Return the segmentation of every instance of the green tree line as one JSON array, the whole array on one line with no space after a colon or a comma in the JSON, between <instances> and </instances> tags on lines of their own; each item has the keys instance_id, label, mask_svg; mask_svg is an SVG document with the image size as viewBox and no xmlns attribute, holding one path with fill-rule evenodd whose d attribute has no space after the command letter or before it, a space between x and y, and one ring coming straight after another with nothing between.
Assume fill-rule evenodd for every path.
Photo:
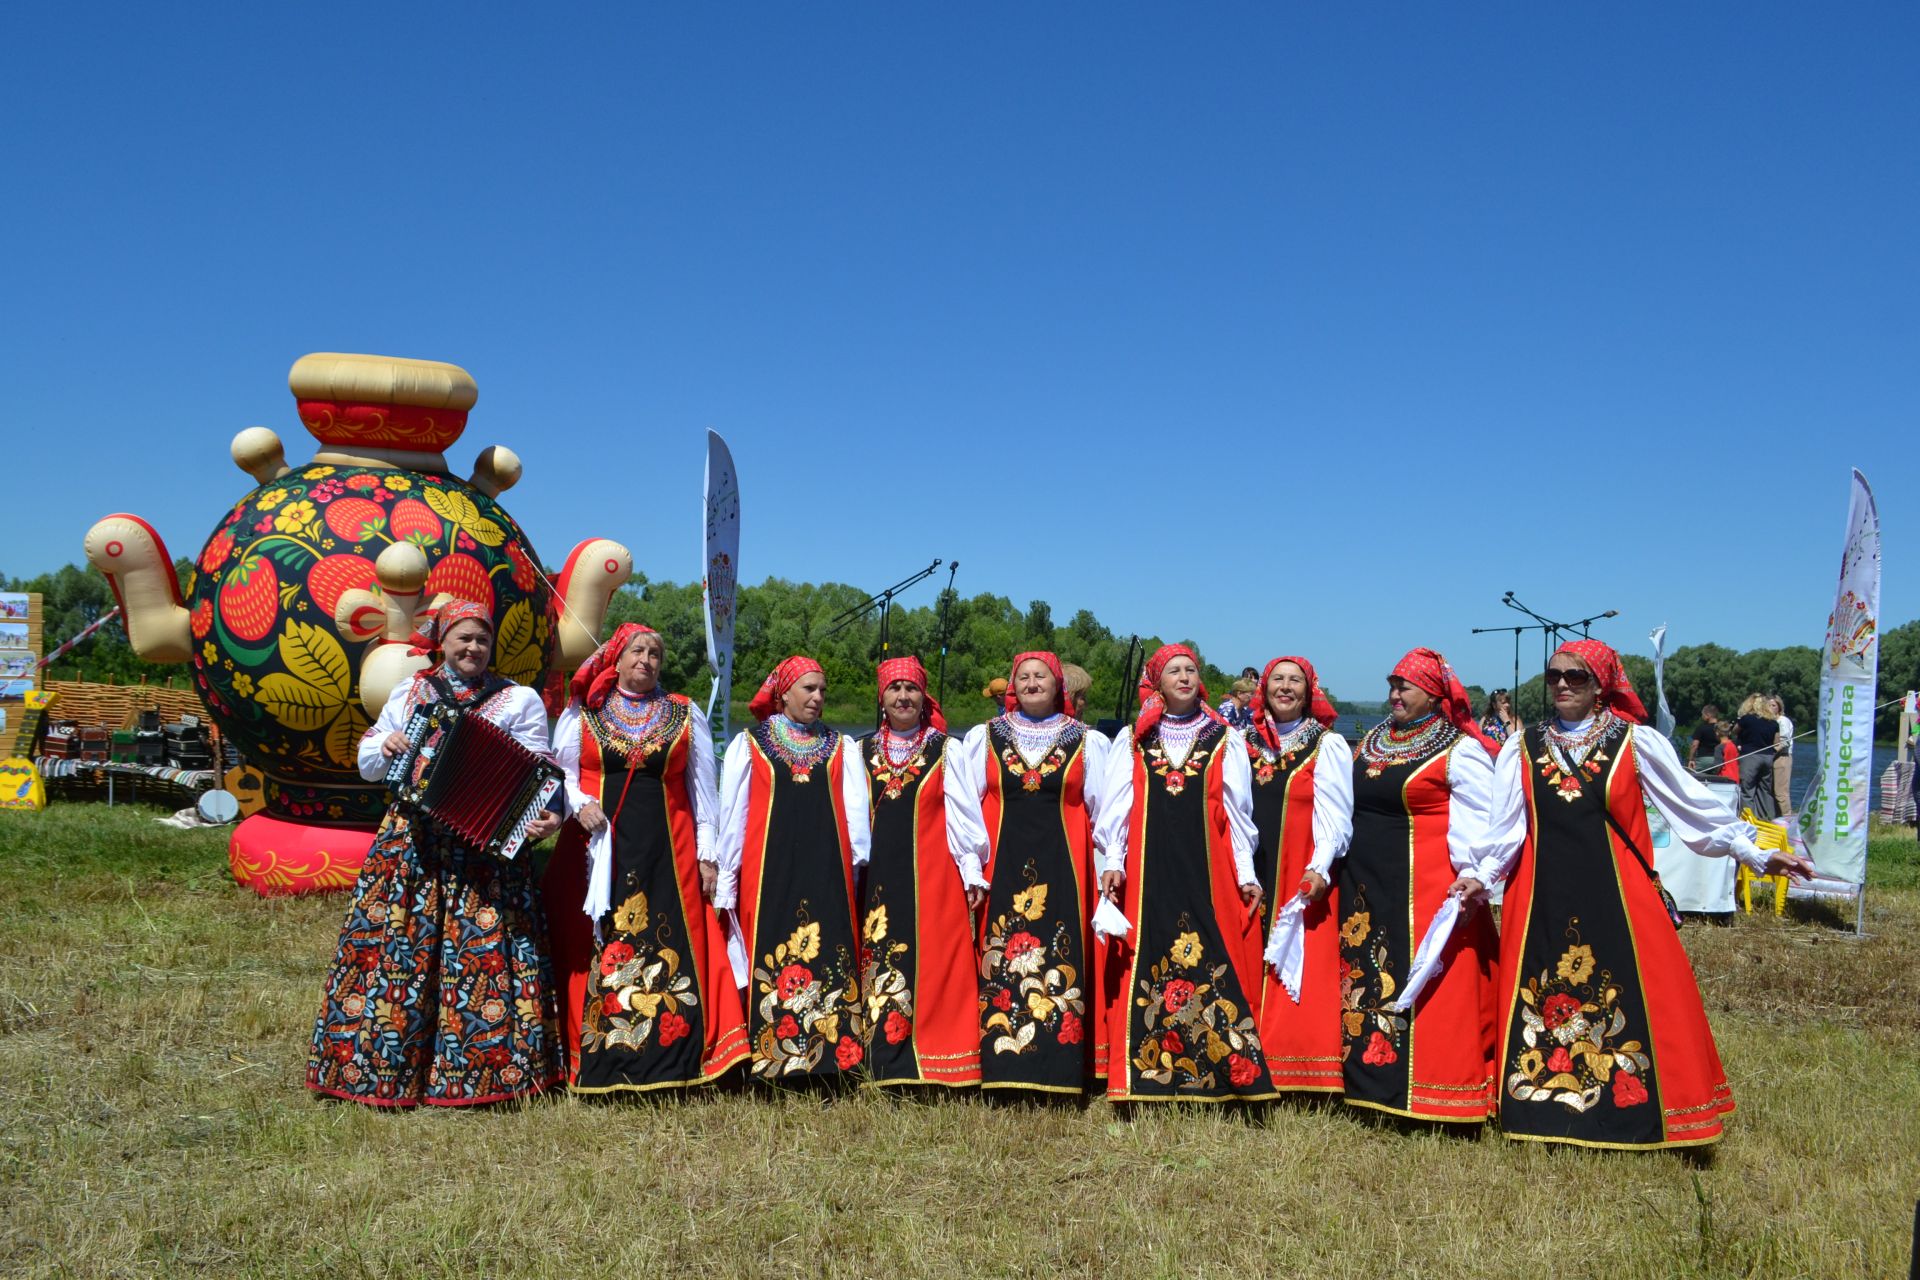
<instances>
[{"instance_id":1,"label":"green tree line","mask_svg":"<svg viewBox=\"0 0 1920 1280\"><path fill-rule=\"evenodd\" d=\"M940 661L942 604L947 609L946 704L955 724L975 723L991 710L980 690L994 677L1005 677L1013 653L1048 648L1091 673L1090 713L1112 715L1141 658L1162 643L1162 636L1143 636L1129 668L1129 636L1117 634L1082 607L1059 626L1049 602L1034 600L1023 609L1004 596L942 592L931 604L893 608L890 624L891 653L919 655L936 681ZM839 720L857 720L871 708L874 664L880 656L877 610L829 634L833 621L867 599L867 591L840 583L810 584L773 579L741 589L736 632L736 705L742 707L763 675L789 653L804 652L820 661L829 675L830 713ZM1740 651L1710 643L1679 648L1666 661L1667 702L1683 728L1692 725L1708 702L1731 714L1751 692L1778 693L1798 728L1811 729L1817 710L1819 650L1806 646ZM613 601L610 622L641 621L661 632L667 641L666 685L703 701L710 690L699 584L656 581L638 573ZM5 590L42 593L46 647L50 651L113 607L112 591L96 569L72 564L31 578L1 578ZM185 677L185 667L142 663L133 653L117 620L100 630L48 670L51 677L130 681ZM1887 702L1920 685L1920 619L1882 633L1878 701ZM1626 653L1627 672L1651 709L1654 690L1651 659ZM1518 690L1518 709L1528 719L1543 714L1542 681L1536 674ZM1203 658L1203 675L1214 700L1224 697L1231 677L1195 646ZM1896 732L1898 706L1882 708L1875 728L1883 739ZM1332 694L1345 710L1363 707ZM1476 685L1476 708L1485 706ZM189 562L179 561L183 581Z\"/></svg>"}]
</instances>

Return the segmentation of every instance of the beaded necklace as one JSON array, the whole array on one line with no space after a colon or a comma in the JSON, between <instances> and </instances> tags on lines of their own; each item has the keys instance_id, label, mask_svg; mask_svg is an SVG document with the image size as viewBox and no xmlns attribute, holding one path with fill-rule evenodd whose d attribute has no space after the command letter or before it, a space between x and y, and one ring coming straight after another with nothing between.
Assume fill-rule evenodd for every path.
<instances>
[{"instance_id":1,"label":"beaded necklace","mask_svg":"<svg viewBox=\"0 0 1920 1280\"><path fill-rule=\"evenodd\" d=\"M1014 741L1021 756L1031 763L1038 761L1049 752L1073 722L1062 712L1056 712L1043 719L1035 720L1018 711L1010 711L998 717Z\"/></svg>"},{"instance_id":2,"label":"beaded necklace","mask_svg":"<svg viewBox=\"0 0 1920 1280\"><path fill-rule=\"evenodd\" d=\"M1545 749L1535 760L1543 777L1564 800L1571 802L1584 794L1584 783L1598 780L1610 755L1599 746L1615 728L1619 720L1602 707L1587 723L1563 730L1554 717L1543 724Z\"/></svg>"},{"instance_id":3,"label":"beaded necklace","mask_svg":"<svg viewBox=\"0 0 1920 1280\"><path fill-rule=\"evenodd\" d=\"M584 719L603 751L618 756L631 767L636 759L643 762L670 744L679 734L685 715L680 704L657 689L642 695L630 695L617 689L596 709L584 709Z\"/></svg>"},{"instance_id":4,"label":"beaded necklace","mask_svg":"<svg viewBox=\"0 0 1920 1280\"><path fill-rule=\"evenodd\" d=\"M645 694L631 695L618 688L603 702L600 712L603 719L629 737L642 738L650 736L664 718L669 700L657 687Z\"/></svg>"},{"instance_id":5,"label":"beaded necklace","mask_svg":"<svg viewBox=\"0 0 1920 1280\"><path fill-rule=\"evenodd\" d=\"M890 725L883 724L876 735L876 743L884 754L886 760L897 768L906 764L919 750L931 732L931 725L922 725L909 735L902 735L891 729Z\"/></svg>"},{"instance_id":6,"label":"beaded necklace","mask_svg":"<svg viewBox=\"0 0 1920 1280\"><path fill-rule=\"evenodd\" d=\"M904 736L895 733L884 724L873 738L873 751L869 758L869 767L874 781L881 786L884 799L898 799L905 790L927 767L926 749L933 737L931 726L922 726L914 735Z\"/></svg>"},{"instance_id":7,"label":"beaded necklace","mask_svg":"<svg viewBox=\"0 0 1920 1280\"><path fill-rule=\"evenodd\" d=\"M1259 761L1254 770L1257 783L1265 784L1273 780L1279 770L1290 768L1295 759L1313 747L1323 730L1319 723L1309 717L1303 717L1289 729L1278 734L1277 745L1270 747L1256 733L1248 740L1255 743Z\"/></svg>"},{"instance_id":8,"label":"beaded necklace","mask_svg":"<svg viewBox=\"0 0 1920 1280\"><path fill-rule=\"evenodd\" d=\"M1432 712L1426 717L1404 728L1397 727L1390 718L1375 726L1363 739L1359 753L1366 765L1367 777L1379 777L1387 768L1417 763L1427 758L1443 745L1449 745L1459 732L1450 722Z\"/></svg>"},{"instance_id":9,"label":"beaded necklace","mask_svg":"<svg viewBox=\"0 0 1920 1280\"><path fill-rule=\"evenodd\" d=\"M1163 713L1156 727L1160 743L1170 761L1176 764L1184 760L1203 729L1209 722L1209 718L1198 709L1178 718L1170 713Z\"/></svg>"},{"instance_id":10,"label":"beaded necklace","mask_svg":"<svg viewBox=\"0 0 1920 1280\"><path fill-rule=\"evenodd\" d=\"M766 720L766 745L788 768L795 783L807 783L810 779L812 769L827 759L836 745L838 736L835 731L820 725L801 726L781 712Z\"/></svg>"}]
</instances>

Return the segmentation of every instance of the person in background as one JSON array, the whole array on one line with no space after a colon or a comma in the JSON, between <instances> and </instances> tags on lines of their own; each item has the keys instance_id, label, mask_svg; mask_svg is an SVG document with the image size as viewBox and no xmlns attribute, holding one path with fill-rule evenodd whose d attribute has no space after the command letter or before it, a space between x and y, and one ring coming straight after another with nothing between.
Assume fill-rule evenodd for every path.
<instances>
[{"instance_id":1,"label":"person in background","mask_svg":"<svg viewBox=\"0 0 1920 1280\"><path fill-rule=\"evenodd\" d=\"M1773 770L1779 726L1772 714L1770 699L1756 692L1743 701L1734 729L1734 740L1739 756L1739 776L1742 808L1750 810L1756 820L1772 822L1780 815L1773 788Z\"/></svg>"},{"instance_id":2,"label":"person in background","mask_svg":"<svg viewBox=\"0 0 1920 1280\"><path fill-rule=\"evenodd\" d=\"M1481 730L1495 743L1502 743L1521 727L1512 707L1511 696L1506 689L1496 689L1489 696L1486 711L1480 723Z\"/></svg>"},{"instance_id":3,"label":"person in background","mask_svg":"<svg viewBox=\"0 0 1920 1280\"><path fill-rule=\"evenodd\" d=\"M1085 709L1087 704L1091 685L1091 676L1084 668L1072 663L1062 663L1063 685L1067 702L1067 713L1073 718L1086 723Z\"/></svg>"},{"instance_id":4,"label":"person in background","mask_svg":"<svg viewBox=\"0 0 1920 1280\"><path fill-rule=\"evenodd\" d=\"M997 677L984 685L981 694L990 704L988 719L998 714L1007 696L1007 682L1005 678Z\"/></svg>"},{"instance_id":5,"label":"person in background","mask_svg":"<svg viewBox=\"0 0 1920 1280\"><path fill-rule=\"evenodd\" d=\"M1718 772L1721 736L1719 732L1720 712L1715 704L1706 704L1701 711L1701 720L1691 736L1687 763L1689 770L1705 773Z\"/></svg>"},{"instance_id":6,"label":"person in background","mask_svg":"<svg viewBox=\"0 0 1920 1280\"><path fill-rule=\"evenodd\" d=\"M1252 701L1259 685L1257 672L1252 678L1244 676L1235 680L1230 687L1230 695L1218 705L1219 716L1227 725L1244 733L1252 729L1253 723Z\"/></svg>"},{"instance_id":7,"label":"person in background","mask_svg":"<svg viewBox=\"0 0 1920 1280\"><path fill-rule=\"evenodd\" d=\"M1779 733L1775 758L1773 763L1772 784L1777 805L1782 820L1792 813L1791 788L1793 766L1792 760L1794 728L1792 720L1786 716L1782 698L1776 694L1769 699L1770 708L1778 726Z\"/></svg>"},{"instance_id":8,"label":"person in background","mask_svg":"<svg viewBox=\"0 0 1920 1280\"><path fill-rule=\"evenodd\" d=\"M1723 778L1737 784L1740 780L1739 752L1735 742L1734 725L1724 722L1717 722L1715 727L1717 738L1715 752L1720 764L1712 771Z\"/></svg>"}]
</instances>

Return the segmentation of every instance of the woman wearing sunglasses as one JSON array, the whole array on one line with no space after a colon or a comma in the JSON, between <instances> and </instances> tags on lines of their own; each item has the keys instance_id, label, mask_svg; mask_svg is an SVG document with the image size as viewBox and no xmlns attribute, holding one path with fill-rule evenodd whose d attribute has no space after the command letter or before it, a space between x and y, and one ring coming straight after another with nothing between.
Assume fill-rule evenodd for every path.
<instances>
[{"instance_id":1,"label":"woman wearing sunglasses","mask_svg":"<svg viewBox=\"0 0 1920 1280\"><path fill-rule=\"evenodd\" d=\"M1754 829L1713 798L1685 769L1668 739L1644 726L1645 713L1615 652L1597 640L1573 640L1559 648L1544 674L1554 716L1507 741L1497 760L1486 841L1477 868L1458 882L1456 892L1471 895L1512 875L1504 896L1498 1004L1504 1021L1497 1056L1500 1125L1510 1138L1607 1148L1646 1149L1717 1142L1734 1104L1671 907L1654 871L1646 801L1662 811L1677 838L1697 855L1736 857L1759 871L1806 877L1812 868L1793 854L1762 855L1753 844Z\"/></svg>"}]
</instances>

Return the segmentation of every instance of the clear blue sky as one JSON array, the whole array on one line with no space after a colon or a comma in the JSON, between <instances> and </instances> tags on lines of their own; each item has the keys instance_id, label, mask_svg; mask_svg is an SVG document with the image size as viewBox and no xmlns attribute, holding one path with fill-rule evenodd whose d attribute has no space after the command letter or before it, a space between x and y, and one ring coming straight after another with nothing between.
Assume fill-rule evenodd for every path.
<instances>
[{"instance_id":1,"label":"clear blue sky","mask_svg":"<svg viewBox=\"0 0 1920 1280\"><path fill-rule=\"evenodd\" d=\"M1648 628L1669 621L1673 643L1819 644L1833 589L1850 464L1876 482L1886 534L1888 622L1920 616L1916 411L1920 397L1920 7L1894 5L1439 8L1435 6L775 6L347 8L32 5L9 16L2 78L6 505L0 512L0 569L24 575L78 559L85 527L114 509L144 514L186 555L249 483L225 457L235 430L264 423L307 456L284 374L302 352L336 349L453 360L482 390L455 468L490 441L517 449L528 473L507 502L549 562L587 535L618 537L656 579L696 575L703 430L728 436L744 483L743 573L886 586L937 555L962 561L957 587L1092 609L1115 628L1193 637L1225 667L1305 651L1337 692L1368 697L1406 646L1432 643L1487 685L1510 679L1511 637L1470 638L1470 626L1509 623L1503 590L1562 617L1619 608L1598 634L1643 653Z\"/></svg>"}]
</instances>

